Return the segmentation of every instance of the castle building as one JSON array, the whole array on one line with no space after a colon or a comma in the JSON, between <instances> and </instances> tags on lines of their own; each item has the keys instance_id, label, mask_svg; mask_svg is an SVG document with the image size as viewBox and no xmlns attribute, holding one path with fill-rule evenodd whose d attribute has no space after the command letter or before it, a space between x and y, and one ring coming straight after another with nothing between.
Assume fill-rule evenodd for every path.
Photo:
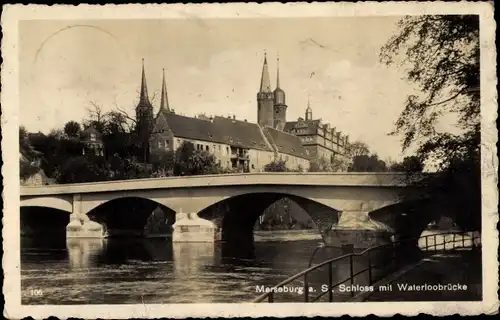
<instances>
[{"instance_id":1,"label":"castle building","mask_svg":"<svg viewBox=\"0 0 500 320\"><path fill-rule=\"evenodd\" d=\"M348 141L328 125L312 119L312 111L309 104L306 113L306 119L301 118L297 121L286 122L287 105L285 92L280 86L279 61L278 57L277 83L274 92L271 87L267 59L265 55L262 71L259 91L257 93L257 123L252 123L232 117L189 117L176 114L169 104L165 73L163 69L160 106L158 113L153 118L153 108L148 97L145 70L143 61L140 99L136 110L137 132L142 142L144 153L143 159L149 163L150 154L170 150L175 150L186 141L192 143L196 149L212 153L223 167L249 172L263 171L265 165L277 160L285 161L288 168L294 170L308 170L311 160L322 156L330 160L337 155L347 156Z\"/></svg>"},{"instance_id":2,"label":"castle building","mask_svg":"<svg viewBox=\"0 0 500 320\"><path fill-rule=\"evenodd\" d=\"M312 159L317 159L322 158L329 161L336 159L342 160L346 162L350 162L349 148L350 148L348 135L343 135L328 123L323 123L321 119L313 119L312 113L312 109L310 105L310 100L308 100L308 104L305 113L305 118L299 117L297 121L286 122L284 129L284 131L299 137L303 145L307 150Z\"/></svg>"}]
</instances>

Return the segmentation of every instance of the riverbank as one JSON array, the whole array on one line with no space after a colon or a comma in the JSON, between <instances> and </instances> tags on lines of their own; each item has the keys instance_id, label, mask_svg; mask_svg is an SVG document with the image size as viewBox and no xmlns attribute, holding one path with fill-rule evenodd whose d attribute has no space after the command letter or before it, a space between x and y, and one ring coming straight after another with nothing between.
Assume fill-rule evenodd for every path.
<instances>
[{"instance_id":1,"label":"riverbank","mask_svg":"<svg viewBox=\"0 0 500 320\"><path fill-rule=\"evenodd\" d=\"M283 242L290 241L313 240L323 240L317 229L310 229L308 230L286 230L254 231L254 242Z\"/></svg>"}]
</instances>

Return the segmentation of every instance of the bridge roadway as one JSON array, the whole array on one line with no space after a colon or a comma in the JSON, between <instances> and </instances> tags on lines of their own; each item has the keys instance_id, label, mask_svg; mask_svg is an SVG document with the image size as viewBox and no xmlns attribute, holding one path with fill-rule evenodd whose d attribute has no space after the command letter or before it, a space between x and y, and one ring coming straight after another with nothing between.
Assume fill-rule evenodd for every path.
<instances>
[{"instance_id":1,"label":"bridge roadway","mask_svg":"<svg viewBox=\"0 0 500 320\"><path fill-rule=\"evenodd\" d=\"M371 224L382 229L394 228L393 212L375 215L374 219L370 218L372 212L381 212L399 203L401 190L406 187L404 173L249 173L245 174L232 174L142 179L74 184L38 186L24 186L20 188L21 207L43 207L61 210L71 214L71 219L88 219L87 215L93 210L110 201L125 198L139 198L151 200L168 208L176 213L197 213L202 217L207 218L207 212L217 205L223 204L229 207L230 215L226 214L223 219L231 224L245 224L251 227L258 216L272 203L283 197L289 197L310 214L315 222L320 222L356 225L364 225Z\"/></svg>"},{"instance_id":2,"label":"bridge roadway","mask_svg":"<svg viewBox=\"0 0 500 320\"><path fill-rule=\"evenodd\" d=\"M37 206L53 208L75 213L75 202L81 202L80 212L85 213L110 200L126 197L139 197L156 201L177 212L199 212L205 208L219 201L244 194L271 193L277 193L295 196L319 202L337 210L343 211L352 207L359 210L362 206L368 210L372 210L398 201L398 190L405 186L404 179L404 174L394 173L250 173L246 174L234 174L176 177L148 179L139 179L103 182L37 186L21 186L21 206Z\"/></svg>"}]
</instances>

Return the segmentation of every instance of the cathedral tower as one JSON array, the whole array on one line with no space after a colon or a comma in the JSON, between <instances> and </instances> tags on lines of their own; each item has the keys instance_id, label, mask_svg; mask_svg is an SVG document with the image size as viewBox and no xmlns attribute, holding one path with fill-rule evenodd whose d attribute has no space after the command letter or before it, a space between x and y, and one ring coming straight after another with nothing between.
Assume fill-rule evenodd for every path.
<instances>
[{"instance_id":1,"label":"cathedral tower","mask_svg":"<svg viewBox=\"0 0 500 320\"><path fill-rule=\"evenodd\" d=\"M150 102L148 95L146 79L144 67L144 58L142 61L142 73L141 86L140 97L139 102L136 108L137 134L140 140L141 144L141 157L142 161L148 163L150 157L149 138L153 128L153 108Z\"/></svg>"},{"instance_id":2,"label":"cathedral tower","mask_svg":"<svg viewBox=\"0 0 500 320\"><path fill-rule=\"evenodd\" d=\"M165 69L163 69L163 74L162 87L161 96L160 111L158 112L170 112L170 110L167 92L166 83L165 73Z\"/></svg>"},{"instance_id":3,"label":"cathedral tower","mask_svg":"<svg viewBox=\"0 0 500 320\"><path fill-rule=\"evenodd\" d=\"M286 122L286 111L287 107L285 97L285 93L280 87L279 63L279 56L277 59L277 86L273 93L274 97L274 116L273 127L279 130L283 130Z\"/></svg>"},{"instance_id":4,"label":"cathedral tower","mask_svg":"<svg viewBox=\"0 0 500 320\"><path fill-rule=\"evenodd\" d=\"M260 90L257 94L258 108L258 124L263 127L270 126L268 127L273 127L274 123L273 109L274 97L273 93L271 89L267 60L267 56L265 55L263 67L262 72Z\"/></svg>"}]
</instances>

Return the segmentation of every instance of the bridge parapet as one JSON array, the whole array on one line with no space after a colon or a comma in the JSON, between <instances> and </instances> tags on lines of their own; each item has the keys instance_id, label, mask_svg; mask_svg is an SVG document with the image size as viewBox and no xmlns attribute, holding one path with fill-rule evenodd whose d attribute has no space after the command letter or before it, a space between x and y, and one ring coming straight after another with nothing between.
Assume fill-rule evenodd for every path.
<instances>
[{"instance_id":1,"label":"bridge parapet","mask_svg":"<svg viewBox=\"0 0 500 320\"><path fill-rule=\"evenodd\" d=\"M124 180L100 182L41 186L21 186L21 196L86 193L154 189L213 187L259 185L283 185L298 186L302 185L313 186L327 186L386 187L406 187L405 173L282 173L276 173L255 173L191 176Z\"/></svg>"}]
</instances>

